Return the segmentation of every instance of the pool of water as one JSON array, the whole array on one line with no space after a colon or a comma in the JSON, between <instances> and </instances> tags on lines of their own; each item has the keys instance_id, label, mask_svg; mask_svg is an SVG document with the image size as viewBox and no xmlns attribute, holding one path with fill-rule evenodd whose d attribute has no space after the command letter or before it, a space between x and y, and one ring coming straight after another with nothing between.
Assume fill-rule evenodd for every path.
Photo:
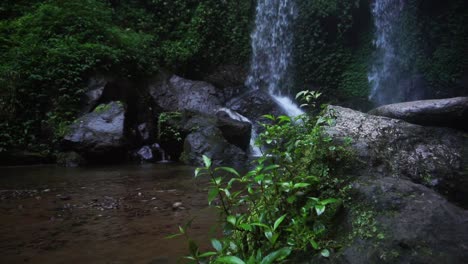
<instances>
[{"instance_id":1,"label":"pool of water","mask_svg":"<svg viewBox=\"0 0 468 264\"><path fill-rule=\"evenodd\" d=\"M199 242L202 247L207 248L211 237L218 233L216 229L218 216L216 210L207 207L206 192L207 180L193 180L193 167L174 164L149 164L145 165L126 165L106 167L82 168L65 168L54 166L40 166L0 168L0 263L179 263L180 258L188 252L186 242L184 238L165 239L166 236L177 233L178 227L194 218L190 236ZM175 203L182 203L176 209L172 208Z\"/></svg>"}]
</instances>

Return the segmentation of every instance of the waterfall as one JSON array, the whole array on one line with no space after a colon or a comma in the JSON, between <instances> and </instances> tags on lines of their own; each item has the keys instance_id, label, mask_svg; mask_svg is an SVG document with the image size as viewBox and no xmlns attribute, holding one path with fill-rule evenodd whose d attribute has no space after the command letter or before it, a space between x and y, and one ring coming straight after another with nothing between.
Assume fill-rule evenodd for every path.
<instances>
[{"instance_id":1,"label":"waterfall","mask_svg":"<svg viewBox=\"0 0 468 264\"><path fill-rule=\"evenodd\" d=\"M258 0L256 10L255 28L251 36L252 53L251 68L246 84L251 89L266 89L273 98L283 109L290 116L297 116L304 112L294 104L292 100L287 97L288 91L291 81L289 76L289 72L292 60L292 47L293 41L292 22L296 15L295 4L290 0Z\"/></svg>"},{"instance_id":2,"label":"waterfall","mask_svg":"<svg viewBox=\"0 0 468 264\"><path fill-rule=\"evenodd\" d=\"M399 83L402 79L402 59L398 54L397 49L398 47L396 37L398 25L404 4L403 0L375 0L372 6L372 14L374 18L375 34L374 41L374 45L376 49L375 54L375 58L368 76L371 87L371 91L369 99L378 105L393 103L403 101L405 96L405 91L399 88Z\"/></svg>"}]
</instances>

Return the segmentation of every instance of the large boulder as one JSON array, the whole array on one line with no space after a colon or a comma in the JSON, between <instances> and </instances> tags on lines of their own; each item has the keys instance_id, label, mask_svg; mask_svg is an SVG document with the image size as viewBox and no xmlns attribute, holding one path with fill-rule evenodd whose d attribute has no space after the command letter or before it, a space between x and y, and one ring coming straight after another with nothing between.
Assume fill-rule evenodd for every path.
<instances>
[{"instance_id":1,"label":"large boulder","mask_svg":"<svg viewBox=\"0 0 468 264\"><path fill-rule=\"evenodd\" d=\"M149 87L149 92L154 101L155 105L160 112L167 112L182 111L186 110L191 111L196 111L208 114L214 114L216 110L221 107L221 102L219 98L217 89L212 85L207 82L187 80L175 75L169 76L161 74L158 79L152 82Z\"/></svg>"},{"instance_id":2,"label":"large boulder","mask_svg":"<svg viewBox=\"0 0 468 264\"><path fill-rule=\"evenodd\" d=\"M334 253L328 261L317 256L311 261L304 261L308 263L360 264L387 263L448 263L459 264L466 263L468 255L468 212L450 203L443 197L427 187L407 180L389 177L381 178L361 178L353 184L353 197L352 202L355 206L344 213L337 238L343 245L339 251Z\"/></svg>"},{"instance_id":3,"label":"large boulder","mask_svg":"<svg viewBox=\"0 0 468 264\"><path fill-rule=\"evenodd\" d=\"M364 175L383 175L409 179L414 182L422 184L435 189L457 202L468 205L468 176L466 170L468 163L467 151L468 147L468 139L464 133L447 128L425 127L408 123L400 120L366 114L346 108L335 106L329 106L327 114L336 118L336 125L327 128L327 133L337 140L351 139L351 145L360 161L360 166L355 167L357 172Z\"/></svg>"},{"instance_id":4,"label":"large boulder","mask_svg":"<svg viewBox=\"0 0 468 264\"><path fill-rule=\"evenodd\" d=\"M185 129L191 131L185 139L184 146L184 151L182 155L184 162L193 165L203 165L202 155L205 155L211 158L214 165L227 165L240 166L244 165L247 160L247 155L242 149L228 142L224 137L222 132L218 127L217 120L214 116L196 115L186 122Z\"/></svg>"},{"instance_id":5,"label":"large boulder","mask_svg":"<svg viewBox=\"0 0 468 264\"><path fill-rule=\"evenodd\" d=\"M276 116L285 114L284 110L281 108L271 95L266 92L259 89L250 91L238 97L234 98L225 105L232 110L248 118L253 122L255 121L262 120L261 116L268 114L276 115Z\"/></svg>"},{"instance_id":6,"label":"large boulder","mask_svg":"<svg viewBox=\"0 0 468 264\"><path fill-rule=\"evenodd\" d=\"M63 149L67 151L75 151L81 154L90 161L115 161L116 158L120 159L124 157L126 146L124 131L125 108L123 104L119 102L110 102L112 103L99 105L94 111L83 116L74 122L69 128L69 132L64 138L62 144Z\"/></svg>"},{"instance_id":7,"label":"large boulder","mask_svg":"<svg viewBox=\"0 0 468 264\"><path fill-rule=\"evenodd\" d=\"M221 108L216 112L217 120L217 127L221 130L224 137L228 142L239 147L240 148L245 151L249 149L251 137L252 125L248 119L233 111L229 109L225 108Z\"/></svg>"},{"instance_id":8,"label":"large boulder","mask_svg":"<svg viewBox=\"0 0 468 264\"><path fill-rule=\"evenodd\" d=\"M433 100L425 100L399 103L382 106L372 110L369 113L373 115L383 116L406 121L410 123L428 126L450 127L463 130L468 132L468 97L458 97L454 98Z\"/></svg>"}]
</instances>

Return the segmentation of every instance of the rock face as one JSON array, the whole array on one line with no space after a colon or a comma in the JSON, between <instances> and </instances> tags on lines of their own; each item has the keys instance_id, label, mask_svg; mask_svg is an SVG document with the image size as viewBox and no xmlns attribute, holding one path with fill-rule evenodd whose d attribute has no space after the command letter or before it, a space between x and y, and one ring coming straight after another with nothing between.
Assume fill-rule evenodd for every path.
<instances>
[{"instance_id":1,"label":"rock face","mask_svg":"<svg viewBox=\"0 0 468 264\"><path fill-rule=\"evenodd\" d=\"M209 74L203 79L210 83L211 83L217 87L222 88L235 87L242 86L247 78L248 74L248 70L244 66L232 65L222 65Z\"/></svg>"},{"instance_id":2,"label":"rock face","mask_svg":"<svg viewBox=\"0 0 468 264\"><path fill-rule=\"evenodd\" d=\"M458 97L454 98L433 100L425 100L401 103L382 106L372 110L369 113L373 115L383 116L406 121L410 123L428 126L450 127L463 130L468 132L468 97Z\"/></svg>"},{"instance_id":3,"label":"rock face","mask_svg":"<svg viewBox=\"0 0 468 264\"><path fill-rule=\"evenodd\" d=\"M326 128L326 132L339 142L348 138L352 139L350 147L355 151L358 160L348 173L351 177L351 201L337 220L336 240L344 245L327 260L317 256L302 263L329 263L350 264L393 263L465 263L468 258L468 228L467 191L467 153L468 143L465 133L446 128L423 127L399 120L365 114L349 109L330 105L327 110L327 115L336 117L336 124Z\"/></svg>"},{"instance_id":4,"label":"rock face","mask_svg":"<svg viewBox=\"0 0 468 264\"><path fill-rule=\"evenodd\" d=\"M192 131L186 138L184 144L184 151L182 155L183 159L187 163L202 166L203 164L202 155L206 155L212 159L213 164L218 165L244 165L247 160L247 155L242 149L228 142L224 137L222 132L218 127L216 118L208 116L196 115L189 120L185 125L185 129Z\"/></svg>"},{"instance_id":5,"label":"rock face","mask_svg":"<svg viewBox=\"0 0 468 264\"><path fill-rule=\"evenodd\" d=\"M407 178L414 182L423 184L439 191L454 200L468 205L468 176L465 171L468 165L468 158L466 154L468 146L468 138L461 132L445 128L425 127L415 125L399 120L365 114L349 109L335 106L331 106L327 109L329 114L336 116L336 125L326 131L336 139L343 139L347 137L352 140L352 146L361 162L360 173L367 175L384 175L401 178Z\"/></svg>"},{"instance_id":6,"label":"rock face","mask_svg":"<svg viewBox=\"0 0 468 264\"><path fill-rule=\"evenodd\" d=\"M111 102L111 103L97 107L94 111L79 118L75 123L70 126L70 131L63 139L62 145L65 150L75 151L82 154L90 160L94 158L99 160L106 159L122 158L125 149L124 122L125 109L123 104L119 102Z\"/></svg>"},{"instance_id":7,"label":"rock face","mask_svg":"<svg viewBox=\"0 0 468 264\"><path fill-rule=\"evenodd\" d=\"M195 81L187 80L175 75L168 77L164 75L160 75L158 80L154 81L150 86L149 91L154 101L156 106L161 112L182 111L186 110L191 111L196 111L207 114L214 114L216 110L221 107L221 100L217 97L218 93L215 87L208 83L200 81Z\"/></svg>"},{"instance_id":8,"label":"rock face","mask_svg":"<svg viewBox=\"0 0 468 264\"><path fill-rule=\"evenodd\" d=\"M426 187L406 180L389 177L384 177L379 179L362 178L353 184L354 195L353 202L363 204L373 219L354 214L351 210L347 212L342 226L362 228L360 232L371 234L374 227L379 236L374 237L370 236L366 238L357 237L348 242L340 251L335 253L327 263L320 257L306 263L326 263L361 264L384 263L431 263L435 264L442 263L465 263L468 256L467 246L468 242L468 212L450 203L443 197ZM349 230L340 230L341 239L345 241L350 232Z\"/></svg>"}]
</instances>

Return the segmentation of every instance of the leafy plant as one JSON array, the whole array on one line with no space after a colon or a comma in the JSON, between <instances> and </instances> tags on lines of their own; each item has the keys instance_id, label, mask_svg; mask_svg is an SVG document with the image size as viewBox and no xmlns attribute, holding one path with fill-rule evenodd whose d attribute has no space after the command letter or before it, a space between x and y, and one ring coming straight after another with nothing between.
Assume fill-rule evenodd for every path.
<instances>
[{"instance_id":1,"label":"leafy plant","mask_svg":"<svg viewBox=\"0 0 468 264\"><path fill-rule=\"evenodd\" d=\"M345 147L335 145L329 136L323 133L323 126L333 124L333 118L324 116L312 118L305 115L295 118L284 116L275 117L267 114L265 118L270 120L272 124L263 124L265 131L260 135L258 144L265 148L263 155L255 161L253 169L242 175L232 167L214 167L209 157L203 155L204 167L195 169L195 177L207 176L211 179L208 194L208 202L221 210L224 223L224 238L211 240L214 251L203 253L191 250L189 259L196 263L207 261L211 263L266 263L283 262L294 253L313 251L327 258L331 253L330 244L327 238L329 231L328 227L341 203L342 192L346 190L346 182L336 177L338 173L332 165L344 161L347 154ZM304 92L300 96L319 97L318 93Z\"/></svg>"}]
</instances>

